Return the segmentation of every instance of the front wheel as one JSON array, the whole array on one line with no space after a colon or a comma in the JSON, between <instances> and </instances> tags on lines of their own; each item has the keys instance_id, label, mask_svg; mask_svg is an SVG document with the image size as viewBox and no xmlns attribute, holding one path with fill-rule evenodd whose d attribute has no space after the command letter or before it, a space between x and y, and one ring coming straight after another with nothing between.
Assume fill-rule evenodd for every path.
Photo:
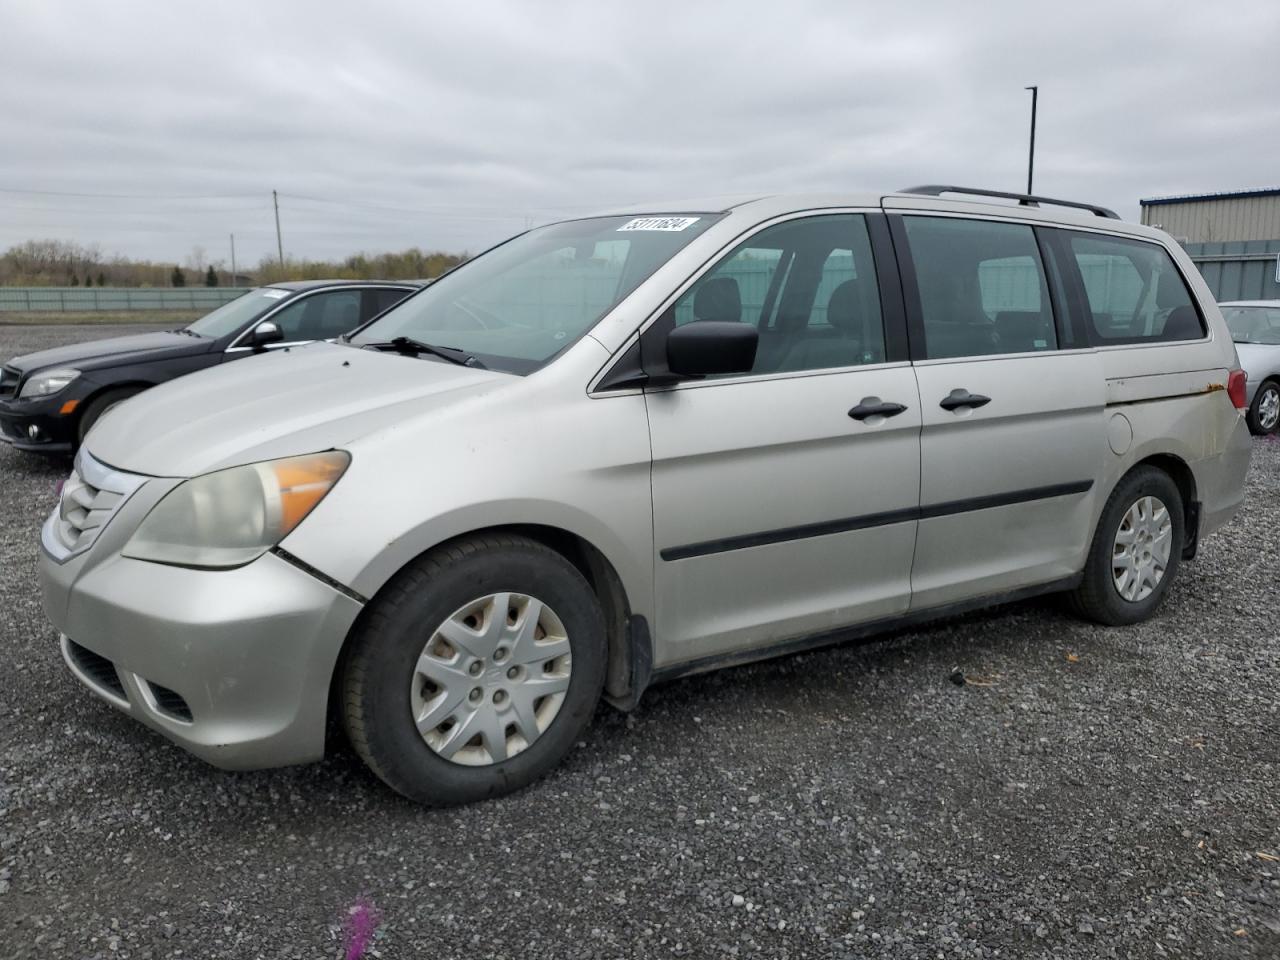
<instances>
[{"instance_id":1,"label":"front wheel","mask_svg":"<svg viewBox=\"0 0 1280 960\"><path fill-rule=\"evenodd\" d=\"M1082 581L1070 597L1078 614L1106 625L1130 624L1146 619L1161 602L1177 572L1185 539L1184 509L1181 494L1168 474L1152 466L1139 466L1122 478L1104 507L1087 560Z\"/></svg>"},{"instance_id":2,"label":"front wheel","mask_svg":"<svg viewBox=\"0 0 1280 960\"><path fill-rule=\"evenodd\" d=\"M408 798L431 805L449 805L498 796L521 788L559 764L587 725L601 695L605 670L605 623L595 595L579 571L557 552L524 537L498 534L468 538L435 550L399 574L371 605L354 636L343 674L343 715L348 736L359 755L384 782Z\"/></svg>"},{"instance_id":3,"label":"front wheel","mask_svg":"<svg viewBox=\"0 0 1280 960\"><path fill-rule=\"evenodd\" d=\"M1280 383L1269 379L1261 384L1248 410L1247 420L1250 431L1256 435L1266 435L1274 433L1280 425Z\"/></svg>"}]
</instances>

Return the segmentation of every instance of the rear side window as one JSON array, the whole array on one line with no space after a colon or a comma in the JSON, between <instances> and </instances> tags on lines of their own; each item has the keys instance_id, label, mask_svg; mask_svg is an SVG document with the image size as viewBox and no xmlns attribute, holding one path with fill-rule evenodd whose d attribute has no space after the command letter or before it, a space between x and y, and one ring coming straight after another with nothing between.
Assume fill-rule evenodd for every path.
<instances>
[{"instance_id":1,"label":"rear side window","mask_svg":"<svg viewBox=\"0 0 1280 960\"><path fill-rule=\"evenodd\" d=\"M1091 316L1089 326L1093 341L1099 345L1151 343L1201 339L1205 334L1204 325L1191 294L1168 252L1158 244L1091 234L1069 233L1068 245L1083 283Z\"/></svg>"},{"instance_id":2,"label":"rear side window","mask_svg":"<svg viewBox=\"0 0 1280 960\"><path fill-rule=\"evenodd\" d=\"M917 280L926 359L970 357L1053 350L1058 347L1054 318L1039 249L1031 226L978 220L908 216L903 219Z\"/></svg>"}]
</instances>

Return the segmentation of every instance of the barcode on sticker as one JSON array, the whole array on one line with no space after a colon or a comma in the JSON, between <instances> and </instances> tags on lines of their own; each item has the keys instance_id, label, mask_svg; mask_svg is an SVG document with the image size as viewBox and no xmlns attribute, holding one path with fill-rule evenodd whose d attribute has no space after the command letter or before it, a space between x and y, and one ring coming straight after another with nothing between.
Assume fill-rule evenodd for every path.
<instances>
[{"instance_id":1,"label":"barcode on sticker","mask_svg":"<svg viewBox=\"0 0 1280 960\"><path fill-rule=\"evenodd\" d=\"M634 219L618 228L618 232L629 231L682 231L698 221L700 217L643 217Z\"/></svg>"}]
</instances>

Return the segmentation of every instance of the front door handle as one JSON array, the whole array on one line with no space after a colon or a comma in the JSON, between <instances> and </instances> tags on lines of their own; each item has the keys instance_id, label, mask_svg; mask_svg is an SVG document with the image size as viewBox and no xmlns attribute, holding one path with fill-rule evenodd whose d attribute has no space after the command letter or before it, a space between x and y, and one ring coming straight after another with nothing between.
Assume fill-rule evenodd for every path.
<instances>
[{"instance_id":1,"label":"front door handle","mask_svg":"<svg viewBox=\"0 0 1280 960\"><path fill-rule=\"evenodd\" d=\"M874 416L893 417L905 411L907 407L901 404L890 402L883 402L874 396L863 399L859 404L848 411L848 417L861 421Z\"/></svg>"},{"instance_id":2,"label":"front door handle","mask_svg":"<svg viewBox=\"0 0 1280 960\"><path fill-rule=\"evenodd\" d=\"M991 398L985 395L969 393L966 389L959 388L954 390L946 397L940 401L940 407L949 411L953 411L963 407L978 408L991 402Z\"/></svg>"}]
</instances>

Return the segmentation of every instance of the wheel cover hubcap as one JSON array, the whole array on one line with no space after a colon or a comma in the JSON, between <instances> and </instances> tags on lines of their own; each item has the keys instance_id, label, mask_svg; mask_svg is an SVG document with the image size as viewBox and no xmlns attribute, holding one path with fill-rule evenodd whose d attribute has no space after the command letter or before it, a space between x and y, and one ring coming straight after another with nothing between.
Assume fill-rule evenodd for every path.
<instances>
[{"instance_id":1,"label":"wheel cover hubcap","mask_svg":"<svg viewBox=\"0 0 1280 960\"><path fill-rule=\"evenodd\" d=\"M1145 496L1133 503L1124 515L1114 540L1112 565L1115 588L1123 599L1132 602L1139 602L1149 597L1163 579L1170 559L1172 540L1172 523L1167 507L1158 497Z\"/></svg>"},{"instance_id":2,"label":"wheel cover hubcap","mask_svg":"<svg viewBox=\"0 0 1280 960\"><path fill-rule=\"evenodd\" d=\"M451 762L471 766L499 763L527 749L549 727L564 702L571 676L570 644L563 622L549 606L531 596L517 593L493 593L463 605L435 629L415 664L410 693L412 716L419 732L432 751Z\"/></svg>"},{"instance_id":3,"label":"wheel cover hubcap","mask_svg":"<svg viewBox=\"0 0 1280 960\"><path fill-rule=\"evenodd\" d=\"M1280 391L1275 388L1267 388L1260 399L1258 406L1258 418L1260 426L1264 429L1269 430L1275 427L1280 419Z\"/></svg>"}]
</instances>

